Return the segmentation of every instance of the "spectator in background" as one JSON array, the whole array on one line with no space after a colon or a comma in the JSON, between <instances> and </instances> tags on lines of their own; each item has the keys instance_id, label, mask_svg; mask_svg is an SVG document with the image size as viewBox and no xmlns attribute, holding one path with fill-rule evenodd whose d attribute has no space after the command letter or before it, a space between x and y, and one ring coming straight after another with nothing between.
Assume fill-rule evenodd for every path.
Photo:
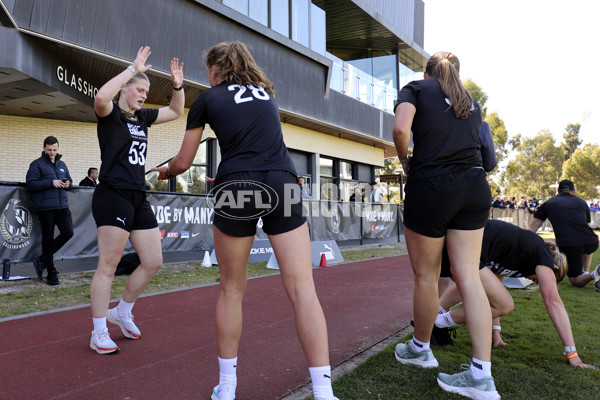
<instances>
[{"instance_id":1,"label":"spectator in background","mask_svg":"<svg viewBox=\"0 0 600 400\"><path fill-rule=\"evenodd\" d=\"M62 155L58 154L59 144L57 139L50 135L43 141L43 151L41 157L31 163L26 176L26 186L31 195L34 207L40 221L42 237L42 252L41 256L34 258L34 266L38 279L42 280L43 269L47 269L47 276L46 281L48 285L59 285L58 272L54 265L53 256L73 235L73 225L68 203L66 190L70 189L72 182L67 166L61 159ZM59 235L54 239L55 226L59 228Z\"/></svg>"},{"instance_id":2,"label":"spectator in background","mask_svg":"<svg viewBox=\"0 0 600 400\"><path fill-rule=\"evenodd\" d=\"M379 186L377 182L374 181L370 183L372 191L371 190L370 198L370 202L375 203L382 203L384 202L384 198L383 193Z\"/></svg>"},{"instance_id":3,"label":"spectator in background","mask_svg":"<svg viewBox=\"0 0 600 400\"><path fill-rule=\"evenodd\" d=\"M531 211L535 211L537 208L539 204L538 200L534 197L533 198L529 200L529 207Z\"/></svg>"},{"instance_id":4,"label":"spectator in background","mask_svg":"<svg viewBox=\"0 0 600 400\"><path fill-rule=\"evenodd\" d=\"M503 209L507 207L506 206L501 196L497 196L492 205L493 208L499 208Z\"/></svg>"},{"instance_id":5,"label":"spectator in background","mask_svg":"<svg viewBox=\"0 0 600 400\"><path fill-rule=\"evenodd\" d=\"M361 190L359 186L356 186L352 195L350 196L349 201L354 202L363 202L363 198Z\"/></svg>"},{"instance_id":6,"label":"spectator in background","mask_svg":"<svg viewBox=\"0 0 600 400\"><path fill-rule=\"evenodd\" d=\"M297 179L300 187L301 193L301 197L304 198L308 198L308 199L312 198L312 194L310 188L306 185L305 184L305 178L301 176L300 175Z\"/></svg>"},{"instance_id":7,"label":"spectator in background","mask_svg":"<svg viewBox=\"0 0 600 400\"><path fill-rule=\"evenodd\" d=\"M97 185L98 173L98 169L94 167L92 167L88 169L88 171L87 176L82 180L80 181L79 186L90 187L96 187Z\"/></svg>"},{"instance_id":8,"label":"spectator in background","mask_svg":"<svg viewBox=\"0 0 600 400\"><path fill-rule=\"evenodd\" d=\"M590 202L590 210L591 212L595 212L599 211L598 206L598 205L593 202Z\"/></svg>"},{"instance_id":9,"label":"spectator in background","mask_svg":"<svg viewBox=\"0 0 600 400\"><path fill-rule=\"evenodd\" d=\"M516 207L515 199L516 201L516 199L513 195L512 198L511 196L507 202L507 208L511 209L515 209Z\"/></svg>"},{"instance_id":10,"label":"spectator in background","mask_svg":"<svg viewBox=\"0 0 600 400\"><path fill-rule=\"evenodd\" d=\"M569 268L567 275L573 286L582 287L595 280L596 291L600 291L600 265L591 273L589 273L593 253L599 248L598 237L589 225L591 218L589 207L585 201L575 195L575 190L573 182L569 180L564 180L559 183L557 195L540 205L534 214L534 218L528 230L536 232L547 218L551 221L559 250L566 255Z\"/></svg>"}]
</instances>

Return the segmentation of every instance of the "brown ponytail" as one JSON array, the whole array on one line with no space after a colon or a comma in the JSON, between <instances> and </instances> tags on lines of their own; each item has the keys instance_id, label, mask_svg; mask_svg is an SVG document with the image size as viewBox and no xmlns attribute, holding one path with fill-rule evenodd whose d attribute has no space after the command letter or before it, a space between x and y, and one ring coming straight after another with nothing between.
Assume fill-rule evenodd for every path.
<instances>
[{"instance_id":1,"label":"brown ponytail","mask_svg":"<svg viewBox=\"0 0 600 400\"><path fill-rule=\"evenodd\" d=\"M473 109L474 105L473 99L464 87L459 77L460 63L457 57L450 52L437 52L428 61L426 67L426 72L429 77L437 79L441 86L444 93L450 101L451 105L449 108L452 108L457 118L466 119Z\"/></svg>"},{"instance_id":2,"label":"brown ponytail","mask_svg":"<svg viewBox=\"0 0 600 400\"><path fill-rule=\"evenodd\" d=\"M545 244L553 260L554 265L553 270L555 274L557 283L561 281L567 273L568 267L566 256L560 252L557 246L554 242L548 241L544 241Z\"/></svg>"},{"instance_id":3,"label":"brown ponytail","mask_svg":"<svg viewBox=\"0 0 600 400\"><path fill-rule=\"evenodd\" d=\"M209 68L214 66L225 81L240 84L240 85L251 84L263 87L269 93L273 96L275 91L273 84L256 63L245 44L239 41L223 42L212 47L208 52L206 58L206 63Z\"/></svg>"}]
</instances>

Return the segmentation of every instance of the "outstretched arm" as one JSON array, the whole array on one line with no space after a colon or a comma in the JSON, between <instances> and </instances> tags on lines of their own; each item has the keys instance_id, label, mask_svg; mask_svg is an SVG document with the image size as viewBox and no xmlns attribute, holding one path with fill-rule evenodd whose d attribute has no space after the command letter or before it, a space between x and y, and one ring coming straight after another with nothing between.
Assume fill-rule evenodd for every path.
<instances>
[{"instance_id":1,"label":"outstretched arm","mask_svg":"<svg viewBox=\"0 0 600 400\"><path fill-rule=\"evenodd\" d=\"M152 171L158 171L159 173L158 179L169 179L186 171L192 164L196 153L201 142L202 136L203 128L194 128L186 131L181 147L178 153L171 161L170 165L152 169ZM170 178L166 173L167 170L171 176Z\"/></svg>"},{"instance_id":2,"label":"outstretched arm","mask_svg":"<svg viewBox=\"0 0 600 400\"><path fill-rule=\"evenodd\" d=\"M144 72L151 68L151 65L145 65L146 61L151 53L150 48L147 46L139 48L136 58L131 66L127 67L126 69L103 85L98 91L95 97L94 104L94 110L99 117L104 117L108 115L112 112L113 103L112 101L119 91L135 74Z\"/></svg>"},{"instance_id":3,"label":"outstretched arm","mask_svg":"<svg viewBox=\"0 0 600 400\"><path fill-rule=\"evenodd\" d=\"M528 228L531 231L535 233L540 228L544 221L534 217L533 220Z\"/></svg>"},{"instance_id":4,"label":"outstretched arm","mask_svg":"<svg viewBox=\"0 0 600 400\"><path fill-rule=\"evenodd\" d=\"M564 346L575 346L569 318L557 288L555 275L551 268L539 264L536 268L536 274L544 302L548 313ZM573 358L568 358L569 363L573 366L578 367L596 369L598 367L583 363L576 353Z\"/></svg>"}]
</instances>

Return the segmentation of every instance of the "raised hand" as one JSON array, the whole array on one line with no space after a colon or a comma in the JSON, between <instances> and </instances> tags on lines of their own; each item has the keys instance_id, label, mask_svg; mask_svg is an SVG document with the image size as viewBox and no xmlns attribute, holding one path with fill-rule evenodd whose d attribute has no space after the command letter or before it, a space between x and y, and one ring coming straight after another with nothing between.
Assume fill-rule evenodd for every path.
<instances>
[{"instance_id":1,"label":"raised hand","mask_svg":"<svg viewBox=\"0 0 600 400\"><path fill-rule=\"evenodd\" d=\"M141 73L145 72L153 66L151 65L145 65L147 60L151 53L149 45L144 47L140 47L137 54L136 58L133 63L133 67L134 67L137 73Z\"/></svg>"},{"instance_id":2,"label":"raised hand","mask_svg":"<svg viewBox=\"0 0 600 400\"><path fill-rule=\"evenodd\" d=\"M175 88L180 88L183 83L183 63L180 64L178 58L173 58L170 64L170 68L172 83Z\"/></svg>"}]
</instances>

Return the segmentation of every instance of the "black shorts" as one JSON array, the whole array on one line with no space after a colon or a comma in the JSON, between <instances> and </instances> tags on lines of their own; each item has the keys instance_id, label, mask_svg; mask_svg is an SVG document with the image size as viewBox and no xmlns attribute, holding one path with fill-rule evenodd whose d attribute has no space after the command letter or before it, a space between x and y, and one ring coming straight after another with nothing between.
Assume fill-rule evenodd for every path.
<instances>
[{"instance_id":1,"label":"black shorts","mask_svg":"<svg viewBox=\"0 0 600 400\"><path fill-rule=\"evenodd\" d=\"M441 176L437 176L407 183L405 190L404 217L404 225L419 234L429 237L439 238L445 236L447 229L466 230L474 230L483 228L488 217L492 199L490 190L484 170L479 168L472 168Z\"/></svg>"},{"instance_id":2,"label":"black shorts","mask_svg":"<svg viewBox=\"0 0 600 400\"><path fill-rule=\"evenodd\" d=\"M254 236L256 232L258 220L262 219L264 233L271 235L281 234L296 229L306 222L306 218L303 216L300 191L296 176L288 171L277 170L273 171L249 171L230 173L217 179L211 192L214 196L214 225L222 232L231 236L241 237Z\"/></svg>"},{"instance_id":3,"label":"black shorts","mask_svg":"<svg viewBox=\"0 0 600 400\"><path fill-rule=\"evenodd\" d=\"M582 275L584 266L583 259L583 254L592 254L598 249L599 245L598 239L584 245L576 246L559 246L560 252L564 253L567 259L568 269L567 276L574 278L578 276Z\"/></svg>"},{"instance_id":4,"label":"black shorts","mask_svg":"<svg viewBox=\"0 0 600 400\"><path fill-rule=\"evenodd\" d=\"M122 189L117 189L105 184L99 184L94 191L92 203L92 211L97 227L104 226L113 226L121 228L129 232L136 230L144 230L158 227L157 221L149 203L146 198L146 193L138 190Z\"/></svg>"}]
</instances>

